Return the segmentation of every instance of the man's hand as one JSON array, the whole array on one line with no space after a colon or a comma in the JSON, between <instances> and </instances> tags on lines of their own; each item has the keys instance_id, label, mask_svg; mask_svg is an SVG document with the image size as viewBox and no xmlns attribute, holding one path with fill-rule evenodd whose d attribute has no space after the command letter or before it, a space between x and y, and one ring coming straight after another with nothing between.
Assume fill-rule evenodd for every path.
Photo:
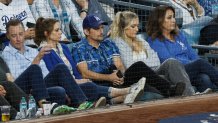
<instances>
[{"instance_id":1,"label":"man's hand","mask_svg":"<svg viewBox=\"0 0 218 123\"><path fill-rule=\"evenodd\" d=\"M113 73L109 75L109 82L110 80L113 84L114 85L122 85L124 82L123 78L119 78L117 75L117 71L114 71Z\"/></svg>"},{"instance_id":2,"label":"man's hand","mask_svg":"<svg viewBox=\"0 0 218 123\"><path fill-rule=\"evenodd\" d=\"M35 28L28 28L25 32L25 39L33 39L35 36Z\"/></svg>"},{"instance_id":3,"label":"man's hand","mask_svg":"<svg viewBox=\"0 0 218 123\"><path fill-rule=\"evenodd\" d=\"M6 94L6 92L3 86L1 84L0 87L0 96L5 96Z\"/></svg>"}]
</instances>

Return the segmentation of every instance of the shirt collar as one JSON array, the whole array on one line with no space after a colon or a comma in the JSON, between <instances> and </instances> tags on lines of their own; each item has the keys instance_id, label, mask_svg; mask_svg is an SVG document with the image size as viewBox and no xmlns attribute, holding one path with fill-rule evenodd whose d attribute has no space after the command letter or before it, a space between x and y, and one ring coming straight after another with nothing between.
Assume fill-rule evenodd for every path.
<instances>
[{"instance_id":1,"label":"shirt collar","mask_svg":"<svg viewBox=\"0 0 218 123\"><path fill-rule=\"evenodd\" d=\"M88 40L85 38L83 38L82 41L83 44L85 44L86 48L90 50L95 49L96 49L96 48L89 44Z\"/></svg>"},{"instance_id":2,"label":"shirt collar","mask_svg":"<svg viewBox=\"0 0 218 123\"><path fill-rule=\"evenodd\" d=\"M10 48L10 52L13 54L20 53L20 51L15 48L9 43L8 47ZM29 51L29 48L28 47L24 45L24 53Z\"/></svg>"}]
</instances>

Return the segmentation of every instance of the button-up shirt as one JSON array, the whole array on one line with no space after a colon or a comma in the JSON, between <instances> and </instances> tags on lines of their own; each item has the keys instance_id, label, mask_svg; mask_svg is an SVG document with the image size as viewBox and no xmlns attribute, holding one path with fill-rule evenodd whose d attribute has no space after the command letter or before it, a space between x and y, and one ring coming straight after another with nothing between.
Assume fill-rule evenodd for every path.
<instances>
[{"instance_id":1,"label":"button-up shirt","mask_svg":"<svg viewBox=\"0 0 218 123\"><path fill-rule=\"evenodd\" d=\"M24 53L22 53L9 44L9 46L6 46L2 53L2 56L5 61L7 64L12 74L12 75L15 79L21 75L32 63L32 62L37 55L38 54L38 50L25 46L24 47ZM44 78L48 73L48 71L43 60L41 60L39 66L40 66L42 70L43 76Z\"/></svg>"},{"instance_id":2,"label":"button-up shirt","mask_svg":"<svg viewBox=\"0 0 218 123\"><path fill-rule=\"evenodd\" d=\"M99 47L97 48L94 47L88 43L87 39L82 39L82 40L74 45L72 53L74 54L72 55L77 64L77 65L81 63L86 62L88 66L88 69L95 72L104 74L108 74L111 73L110 67L114 65L113 57L120 57L120 55L119 51L117 47L111 39L105 39L104 41L100 42Z\"/></svg>"}]
</instances>

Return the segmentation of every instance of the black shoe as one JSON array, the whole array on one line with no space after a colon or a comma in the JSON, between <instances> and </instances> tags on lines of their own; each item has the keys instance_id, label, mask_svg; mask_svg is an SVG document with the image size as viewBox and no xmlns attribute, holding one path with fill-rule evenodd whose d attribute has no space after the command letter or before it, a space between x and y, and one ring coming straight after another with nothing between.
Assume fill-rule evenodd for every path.
<instances>
[{"instance_id":1,"label":"black shoe","mask_svg":"<svg viewBox=\"0 0 218 123\"><path fill-rule=\"evenodd\" d=\"M186 84L181 82L177 82L179 83L176 83L176 85L172 87L171 86L170 92L170 96L182 96L183 93L185 89Z\"/></svg>"}]
</instances>

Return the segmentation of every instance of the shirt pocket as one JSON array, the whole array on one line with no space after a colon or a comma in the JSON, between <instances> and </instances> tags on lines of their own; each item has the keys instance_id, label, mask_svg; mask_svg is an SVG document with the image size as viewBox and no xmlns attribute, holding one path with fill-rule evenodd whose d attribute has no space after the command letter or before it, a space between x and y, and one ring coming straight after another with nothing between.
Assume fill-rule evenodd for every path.
<instances>
[{"instance_id":1,"label":"shirt pocket","mask_svg":"<svg viewBox=\"0 0 218 123\"><path fill-rule=\"evenodd\" d=\"M98 60L89 60L88 62L87 60L88 67L89 69L97 72L96 70L98 69L99 65L100 65Z\"/></svg>"}]
</instances>

